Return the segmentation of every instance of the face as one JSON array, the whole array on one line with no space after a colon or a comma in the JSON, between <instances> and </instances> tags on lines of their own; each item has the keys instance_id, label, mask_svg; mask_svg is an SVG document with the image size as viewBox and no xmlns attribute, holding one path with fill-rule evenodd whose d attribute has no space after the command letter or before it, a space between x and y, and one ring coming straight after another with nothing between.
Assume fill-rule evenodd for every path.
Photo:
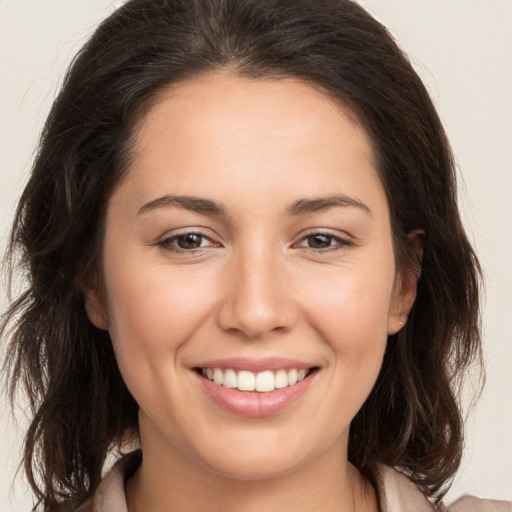
<instances>
[{"instance_id":1,"label":"face","mask_svg":"<svg viewBox=\"0 0 512 512\"><path fill-rule=\"evenodd\" d=\"M240 479L262 478L292 472L334 453L346 458L349 424L369 394L379 373L388 335L398 330L412 303L415 291L396 275L387 199L372 160L370 143L363 129L335 102L307 84L291 80L250 80L219 72L180 84L165 92L141 123L126 178L109 200L104 245L102 295L94 287L86 291L86 306L93 324L109 330L122 376L140 407L140 434L145 456L166 457Z\"/></svg>"}]
</instances>

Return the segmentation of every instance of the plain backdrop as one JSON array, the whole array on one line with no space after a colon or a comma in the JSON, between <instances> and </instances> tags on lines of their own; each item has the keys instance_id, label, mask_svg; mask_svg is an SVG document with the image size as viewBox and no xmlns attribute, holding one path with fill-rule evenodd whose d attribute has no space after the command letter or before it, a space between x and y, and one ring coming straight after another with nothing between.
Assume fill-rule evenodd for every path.
<instances>
[{"instance_id":1,"label":"plain backdrop","mask_svg":"<svg viewBox=\"0 0 512 512\"><path fill-rule=\"evenodd\" d=\"M431 92L452 143L460 171L460 198L467 229L481 259L487 278L486 299L483 314L487 377L485 392L468 419L466 450L462 467L448 496L450 500L464 493L512 500L512 140L512 0L360 0L362 4L387 26L406 51ZM70 60L100 20L122 3L109 0L0 0L0 248L3 252L15 204L27 177L41 127ZM20 440L25 423L22 406L16 426L11 419L5 397L0 396L0 512L30 511L31 499L22 475L13 481L20 454ZM6 307L5 293L0 290L0 311Z\"/></svg>"}]
</instances>

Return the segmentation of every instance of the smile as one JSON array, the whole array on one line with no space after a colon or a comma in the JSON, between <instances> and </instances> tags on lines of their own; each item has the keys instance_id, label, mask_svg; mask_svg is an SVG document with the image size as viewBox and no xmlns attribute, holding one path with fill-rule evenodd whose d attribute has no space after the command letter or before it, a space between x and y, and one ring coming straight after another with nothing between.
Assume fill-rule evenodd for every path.
<instances>
[{"instance_id":1,"label":"smile","mask_svg":"<svg viewBox=\"0 0 512 512\"><path fill-rule=\"evenodd\" d=\"M315 369L313 368L307 369L301 368L281 369L274 371L270 370L266 370L256 373L246 370L235 371L234 369L208 368L200 368L201 375L217 385L232 389L237 389L240 391L254 391L262 393L266 393L291 386L301 382Z\"/></svg>"}]
</instances>

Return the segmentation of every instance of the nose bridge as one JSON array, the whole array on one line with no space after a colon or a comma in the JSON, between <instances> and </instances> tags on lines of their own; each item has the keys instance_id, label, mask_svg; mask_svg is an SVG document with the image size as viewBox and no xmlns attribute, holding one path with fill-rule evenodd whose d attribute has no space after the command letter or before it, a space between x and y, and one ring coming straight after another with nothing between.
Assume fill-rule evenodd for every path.
<instances>
[{"instance_id":1,"label":"nose bridge","mask_svg":"<svg viewBox=\"0 0 512 512\"><path fill-rule=\"evenodd\" d=\"M289 329L294 320L294 307L290 293L290 285L285 266L282 260L276 252L269 244L261 243L254 243L235 251L229 270L229 280L219 314L220 323L223 329L242 332L247 338L257 338L277 330L283 331Z\"/></svg>"}]
</instances>

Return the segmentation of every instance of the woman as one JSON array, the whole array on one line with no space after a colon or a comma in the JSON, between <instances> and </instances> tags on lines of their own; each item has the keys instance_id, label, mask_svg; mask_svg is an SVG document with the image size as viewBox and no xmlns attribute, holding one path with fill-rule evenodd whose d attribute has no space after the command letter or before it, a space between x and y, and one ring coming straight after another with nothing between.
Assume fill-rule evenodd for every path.
<instances>
[{"instance_id":1,"label":"woman","mask_svg":"<svg viewBox=\"0 0 512 512\"><path fill-rule=\"evenodd\" d=\"M453 385L480 352L478 329L478 264L459 221L451 154L440 123L423 85L383 27L354 3L346 1L131 1L104 22L78 56L50 115L33 172L20 202L10 252L21 249L31 288L13 304L4 321L14 326L8 362L12 388L25 381L35 416L26 437L25 469L43 510L255 510L430 510L440 501L460 462L462 434ZM143 449L125 457L100 484L106 455L135 437ZM452 510L510 510L510 504L461 500Z\"/></svg>"}]
</instances>

